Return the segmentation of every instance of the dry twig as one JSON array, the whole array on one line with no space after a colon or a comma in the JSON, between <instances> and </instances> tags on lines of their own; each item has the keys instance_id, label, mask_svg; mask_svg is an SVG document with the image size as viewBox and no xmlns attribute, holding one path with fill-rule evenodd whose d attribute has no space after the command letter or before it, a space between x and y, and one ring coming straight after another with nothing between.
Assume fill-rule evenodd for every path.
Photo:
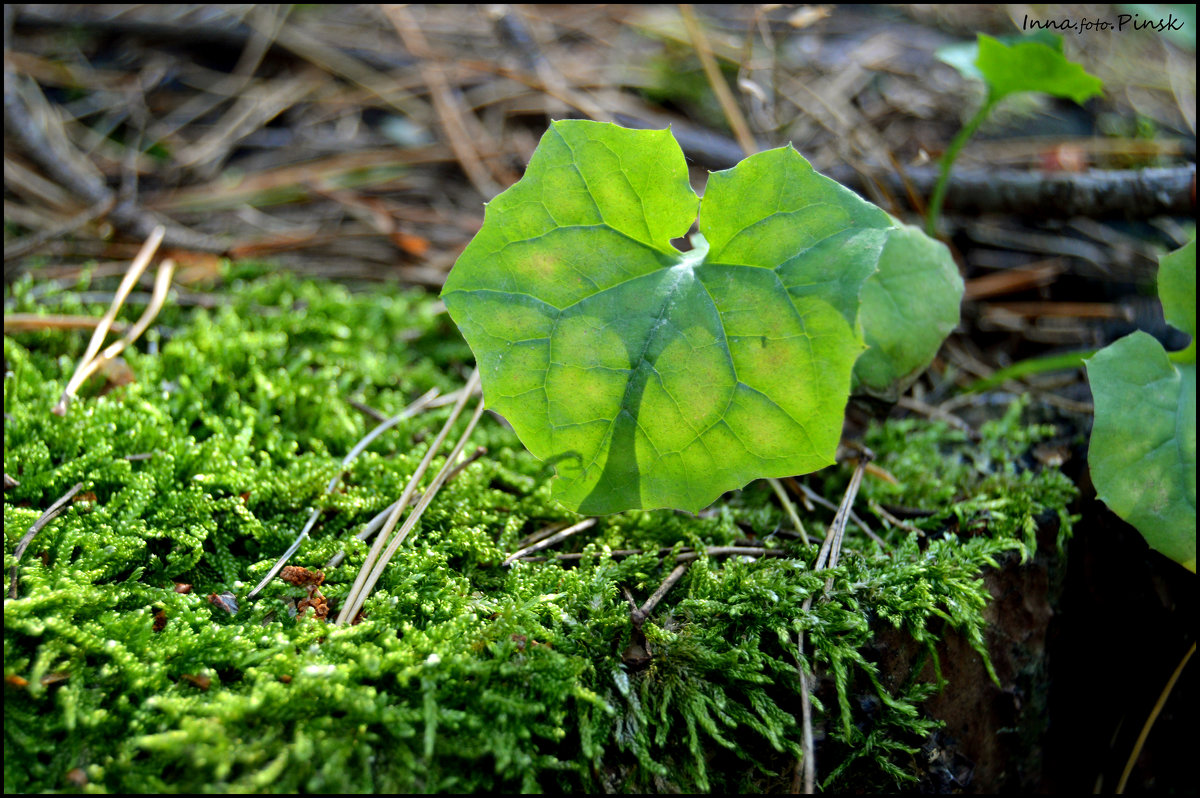
<instances>
[{"instance_id":1,"label":"dry twig","mask_svg":"<svg viewBox=\"0 0 1200 798\"><path fill-rule=\"evenodd\" d=\"M76 391L90 372L86 370L98 351L114 319L125 299L153 257L165 234L165 230L161 225L152 230L149 237L131 264L114 297L110 307L97 326L77 369L52 412L61 416L65 415L68 406Z\"/></svg>"},{"instance_id":2,"label":"dry twig","mask_svg":"<svg viewBox=\"0 0 1200 798\"><path fill-rule=\"evenodd\" d=\"M396 415L380 423L362 438L345 457L337 474L331 479L326 488L325 495L330 495L337 487L346 469L355 458L380 435L400 422L415 415L430 406L437 396L438 390L434 387L409 405ZM307 522L295 540L271 568L260 582L246 597L246 601L253 601L267 584L277 575L299 548L315 524L322 511L322 507L316 507L311 513Z\"/></svg>"},{"instance_id":3,"label":"dry twig","mask_svg":"<svg viewBox=\"0 0 1200 798\"><path fill-rule=\"evenodd\" d=\"M798 635L797 650L797 662L801 680L802 733L804 754L795 769L792 786L792 793L814 794L815 790L815 749L812 727L812 712L810 691L815 685L813 676L804 665L804 635L802 630ZM818 571L836 567L840 553L843 536L853 502L858 492L868 459L873 455L868 451L864 451L864 456L858 462L845 494L819 552L813 570ZM814 597L810 595L803 604L803 611L808 612ZM827 579L824 590L826 594L832 588L833 578L831 574Z\"/></svg>"},{"instance_id":4,"label":"dry twig","mask_svg":"<svg viewBox=\"0 0 1200 798\"><path fill-rule=\"evenodd\" d=\"M789 553L781 549L770 549L763 547L739 546L712 546L697 551L688 547L681 548L674 556L675 563L688 562L696 559L701 555L710 557L733 556L762 557L786 557ZM562 562L570 562L582 560L588 554L584 552L558 554L552 557L528 556L521 558L523 562L539 562L549 559ZM605 556L615 559L649 553L640 549L623 549L605 552ZM657 557L665 557L672 554L675 550L671 548L663 548L656 552Z\"/></svg>"},{"instance_id":5,"label":"dry twig","mask_svg":"<svg viewBox=\"0 0 1200 798\"><path fill-rule=\"evenodd\" d=\"M514 562L534 552L539 551L555 544L578 532L594 526L597 520L596 518L588 518L511 554L506 557L501 565L510 566Z\"/></svg>"},{"instance_id":6,"label":"dry twig","mask_svg":"<svg viewBox=\"0 0 1200 798\"><path fill-rule=\"evenodd\" d=\"M357 614L386 565L445 481L456 460L483 412L484 402L480 400L462 436L429 487L425 491L417 505L409 514L402 528L388 544L386 551L382 550L403 511L411 500L419 482L470 398L480 383L479 371L475 369L468 381L444 426L430 446L385 523L345 600L336 622L337 626L346 623Z\"/></svg>"},{"instance_id":7,"label":"dry twig","mask_svg":"<svg viewBox=\"0 0 1200 798\"><path fill-rule=\"evenodd\" d=\"M61 512L69 501L83 488L83 483L76 483L69 491L53 503L35 522L25 534L18 543L14 553L15 562L11 569L10 580L9 599L17 599L18 587L18 572L20 560L34 536Z\"/></svg>"}]
</instances>

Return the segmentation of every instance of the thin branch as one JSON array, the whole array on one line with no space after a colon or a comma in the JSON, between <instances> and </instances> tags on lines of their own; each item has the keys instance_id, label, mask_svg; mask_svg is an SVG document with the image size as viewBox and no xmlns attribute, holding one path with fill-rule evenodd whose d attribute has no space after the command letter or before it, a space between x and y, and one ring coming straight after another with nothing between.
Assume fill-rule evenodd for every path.
<instances>
[{"instance_id":1,"label":"thin branch","mask_svg":"<svg viewBox=\"0 0 1200 798\"><path fill-rule=\"evenodd\" d=\"M868 506L881 518L886 522L894 526L909 532L913 532L922 537L926 534L915 526L897 517L873 499L868 501Z\"/></svg>"},{"instance_id":2,"label":"thin branch","mask_svg":"<svg viewBox=\"0 0 1200 798\"><path fill-rule=\"evenodd\" d=\"M395 535L356 595L349 596L343 609L346 619L353 618L359 612L384 569L413 528L444 483L467 442L471 433L481 417L485 406L484 400L481 398L462 435L439 472L421 497L420 501L410 513L400 531ZM472 389L480 377L477 369L472 375L468 386ZM380 534L379 540L385 539L394 523L389 523ZM466 390L464 394L464 400L472 394L474 390ZM398 512L388 519L393 522L398 516ZM340 613L337 624L345 623ZM435 446L440 449L440 440Z\"/></svg>"},{"instance_id":3,"label":"thin branch","mask_svg":"<svg viewBox=\"0 0 1200 798\"><path fill-rule=\"evenodd\" d=\"M770 549L763 547L733 546L715 546L697 550L685 547L681 549L674 558L676 562L690 562L702 555L710 557L726 556L781 557L789 556L788 552L781 549ZM584 552L557 554L552 557L530 556L521 558L523 562L539 562L550 560L565 562L580 561L588 554ZM617 559L649 553L641 549L624 549L605 552L607 557ZM654 553L660 557L666 557L674 552L674 548L663 548Z\"/></svg>"},{"instance_id":4,"label":"thin branch","mask_svg":"<svg viewBox=\"0 0 1200 798\"><path fill-rule=\"evenodd\" d=\"M66 505L83 487L83 483L76 483L69 491L53 503L35 522L20 540L14 553L15 562L11 569L10 581L9 598L13 599L17 598L18 590L18 571L21 558L36 534L58 515L62 512Z\"/></svg>"},{"instance_id":5,"label":"thin branch","mask_svg":"<svg viewBox=\"0 0 1200 798\"><path fill-rule=\"evenodd\" d=\"M529 554L549 547L580 531L587 529L595 525L597 518L588 518L556 533L544 539L508 555L502 563L503 566L511 566L513 562Z\"/></svg>"},{"instance_id":6,"label":"thin branch","mask_svg":"<svg viewBox=\"0 0 1200 798\"><path fill-rule=\"evenodd\" d=\"M939 407L928 404L911 396L906 395L900 397L897 402L898 406L936 420L942 421L954 428L971 435L977 436L978 434L967 422Z\"/></svg>"},{"instance_id":7,"label":"thin branch","mask_svg":"<svg viewBox=\"0 0 1200 798\"><path fill-rule=\"evenodd\" d=\"M352 399L346 401L353 407L377 422L382 422L387 420L387 416L362 402Z\"/></svg>"},{"instance_id":8,"label":"thin branch","mask_svg":"<svg viewBox=\"0 0 1200 798\"><path fill-rule=\"evenodd\" d=\"M532 544L544 539L560 531L570 525L568 522L553 522L530 534L519 540L517 544L518 548Z\"/></svg>"},{"instance_id":9,"label":"thin branch","mask_svg":"<svg viewBox=\"0 0 1200 798\"><path fill-rule=\"evenodd\" d=\"M683 561L673 569L660 586L639 609L642 619L648 617L653 610L690 567L691 561Z\"/></svg>"},{"instance_id":10,"label":"thin branch","mask_svg":"<svg viewBox=\"0 0 1200 798\"><path fill-rule=\"evenodd\" d=\"M798 532L802 541L805 545L809 545L810 542L803 524L779 480L774 478L768 478L767 480L779 499L785 510L791 519L795 528Z\"/></svg>"},{"instance_id":11,"label":"thin branch","mask_svg":"<svg viewBox=\"0 0 1200 798\"><path fill-rule=\"evenodd\" d=\"M1127 761L1118 784L1115 790L1115 794L1123 794L1126 785L1150 731L1172 691L1183 670L1196 650L1197 645L1194 641L1175 669L1161 692L1143 726Z\"/></svg>"},{"instance_id":12,"label":"thin branch","mask_svg":"<svg viewBox=\"0 0 1200 798\"><path fill-rule=\"evenodd\" d=\"M98 324L76 371L64 390L58 402L51 411L57 415L64 416L71 400L85 378L80 376L98 352L109 329L125 299L153 257L165 234L165 227L156 226L132 262L115 294L109 309Z\"/></svg>"},{"instance_id":13,"label":"thin branch","mask_svg":"<svg viewBox=\"0 0 1200 798\"><path fill-rule=\"evenodd\" d=\"M337 474L331 479L326 488L325 495L329 495L335 490L345 471L352 461L383 432L393 427L401 421L409 418L427 408L438 396L438 389L433 388L406 407L399 413L375 427L356 444L343 460ZM318 506L311 513L307 522L295 540L271 568L260 582L246 597L246 601L253 601L264 588L279 572L296 552L315 524L323 509Z\"/></svg>"},{"instance_id":14,"label":"thin branch","mask_svg":"<svg viewBox=\"0 0 1200 798\"><path fill-rule=\"evenodd\" d=\"M55 330L84 329L94 329L100 324L101 320L90 316L84 316L53 314L45 315L33 313L5 313L3 321L4 332L19 332L50 329ZM110 325L110 331L120 334L126 330L125 325L120 322L115 322Z\"/></svg>"}]
</instances>

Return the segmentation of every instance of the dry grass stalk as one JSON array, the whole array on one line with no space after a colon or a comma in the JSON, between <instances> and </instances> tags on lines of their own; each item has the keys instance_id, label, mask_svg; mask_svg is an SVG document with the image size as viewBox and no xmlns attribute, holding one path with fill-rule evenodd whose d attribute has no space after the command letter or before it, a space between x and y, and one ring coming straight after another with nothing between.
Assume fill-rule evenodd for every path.
<instances>
[{"instance_id":1,"label":"dry grass stalk","mask_svg":"<svg viewBox=\"0 0 1200 798\"><path fill-rule=\"evenodd\" d=\"M381 434L400 422L430 407L439 394L436 388L429 391L407 406L401 412L379 424L364 436L352 449L342 461L342 467L327 485L325 495L330 495L337 487L345 470L354 459ZM247 601L254 601L261 591L284 567L307 537L322 512L322 508L316 507L311 513L305 525L298 536L257 585L247 596Z\"/></svg>"},{"instance_id":2,"label":"dry grass stalk","mask_svg":"<svg viewBox=\"0 0 1200 798\"><path fill-rule=\"evenodd\" d=\"M511 566L513 562L529 554L549 547L580 531L587 529L595 525L597 518L588 518L539 541L508 555L503 562L503 566Z\"/></svg>"},{"instance_id":3,"label":"dry grass stalk","mask_svg":"<svg viewBox=\"0 0 1200 798\"><path fill-rule=\"evenodd\" d=\"M131 264L114 297L112 304L98 325L74 375L68 383L52 412L63 417L70 402L90 371L85 371L99 350L110 327L126 298L150 262L162 241L166 231L164 227L160 225L155 227Z\"/></svg>"},{"instance_id":4,"label":"dry grass stalk","mask_svg":"<svg viewBox=\"0 0 1200 798\"><path fill-rule=\"evenodd\" d=\"M816 767L815 762L815 747L812 728L812 712L810 692L815 685L814 677L804 665L804 636L802 630L797 637L797 662L801 680L801 694L803 757L797 764L794 772L792 793L814 794L815 790ZM812 570L817 571L836 567L840 554L842 541L853 503L857 495L869 456L868 452L858 462L845 494L819 552ZM824 589L825 594L833 587L833 577L828 576ZM811 606L813 598L810 594L803 604L803 610L807 612Z\"/></svg>"},{"instance_id":5,"label":"dry grass stalk","mask_svg":"<svg viewBox=\"0 0 1200 798\"><path fill-rule=\"evenodd\" d=\"M53 329L61 330L72 329L95 329L101 321L93 317L56 314L43 315L30 313L9 313L4 316L3 325L5 332L20 332L36 330ZM125 324L115 321L110 327L111 331L118 333L124 332Z\"/></svg>"},{"instance_id":6,"label":"dry grass stalk","mask_svg":"<svg viewBox=\"0 0 1200 798\"><path fill-rule=\"evenodd\" d=\"M711 48L690 4L680 4L679 7L693 45L700 60L706 76L728 122L746 156L754 155L759 148L751 133L744 116L724 78L721 74Z\"/></svg>"},{"instance_id":7,"label":"dry grass stalk","mask_svg":"<svg viewBox=\"0 0 1200 798\"><path fill-rule=\"evenodd\" d=\"M809 545L810 542L803 524L797 513L795 508L786 493L779 479L773 478L766 479L780 501L805 545Z\"/></svg>"},{"instance_id":8,"label":"dry grass stalk","mask_svg":"<svg viewBox=\"0 0 1200 798\"><path fill-rule=\"evenodd\" d=\"M98 370L114 359L140 336L157 316L166 300L174 273L175 261L169 258L164 260L157 271L155 284L149 304L135 323L123 337L107 347L96 357L78 372L80 385Z\"/></svg>"},{"instance_id":9,"label":"dry grass stalk","mask_svg":"<svg viewBox=\"0 0 1200 798\"><path fill-rule=\"evenodd\" d=\"M388 4L383 8L409 52L419 60L419 69L428 88L434 107L450 145L469 180L485 198L490 199L503 190L481 158L475 142L486 141L490 138L472 115L464 109L451 88L441 67L432 64L432 52L420 28L407 10L403 6Z\"/></svg>"},{"instance_id":10,"label":"dry grass stalk","mask_svg":"<svg viewBox=\"0 0 1200 798\"><path fill-rule=\"evenodd\" d=\"M374 567L367 573L372 561L369 556L345 601L336 623L344 624L357 615L389 561L406 538L448 477L467 442L484 409L484 401L481 397L464 432L416 506L408 516L399 532L392 538L386 550L374 562ZM372 553L376 552L389 535L420 478L435 452L439 450L446 436L480 381L477 368L469 379L461 400L456 406L410 482L372 549Z\"/></svg>"}]
</instances>

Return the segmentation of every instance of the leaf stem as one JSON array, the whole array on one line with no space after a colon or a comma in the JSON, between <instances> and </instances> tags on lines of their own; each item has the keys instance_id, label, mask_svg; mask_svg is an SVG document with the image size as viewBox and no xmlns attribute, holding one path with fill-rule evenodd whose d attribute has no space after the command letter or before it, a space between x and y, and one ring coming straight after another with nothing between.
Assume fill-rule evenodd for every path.
<instances>
[{"instance_id":1,"label":"leaf stem","mask_svg":"<svg viewBox=\"0 0 1200 798\"><path fill-rule=\"evenodd\" d=\"M927 212L926 233L931 237L937 238L938 223L948 184L951 168L959 153L965 144L977 130L996 104L996 99L989 93L988 98L974 116L956 135L944 153L940 161L940 174L932 195Z\"/></svg>"}]
</instances>

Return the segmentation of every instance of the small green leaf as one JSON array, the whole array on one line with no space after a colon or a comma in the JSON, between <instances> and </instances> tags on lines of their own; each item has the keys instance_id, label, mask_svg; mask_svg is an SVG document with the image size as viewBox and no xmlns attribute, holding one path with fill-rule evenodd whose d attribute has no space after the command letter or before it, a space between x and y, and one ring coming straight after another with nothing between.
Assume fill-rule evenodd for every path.
<instances>
[{"instance_id":1,"label":"small green leaf","mask_svg":"<svg viewBox=\"0 0 1200 798\"><path fill-rule=\"evenodd\" d=\"M1089 74L1079 65L1063 57L1061 39L1055 35L1056 46L1048 46L1043 40L1024 40L1008 45L990 36L979 34L976 65L989 88L989 102L996 102L1011 94L1030 91L1040 92L1082 103L1089 98L1102 93L1103 83L1099 78Z\"/></svg>"},{"instance_id":2,"label":"small green leaf","mask_svg":"<svg viewBox=\"0 0 1200 798\"><path fill-rule=\"evenodd\" d=\"M867 281L863 289L860 313L868 350L860 358L854 369L855 393L865 393L894 402L931 363L943 341L959 322L964 285L954 260L944 245L926 236L917 227L905 226L892 231L879 262L879 268Z\"/></svg>"},{"instance_id":3,"label":"small green leaf","mask_svg":"<svg viewBox=\"0 0 1200 798\"><path fill-rule=\"evenodd\" d=\"M1086 362L1094 399L1095 417L1088 457L1092 478L1099 496L1115 513L1137 528L1152 547L1194 572L1196 568L1196 366L1173 366L1161 344L1144 332L1134 332L1111 345Z\"/></svg>"},{"instance_id":4,"label":"small green leaf","mask_svg":"<svg viewBox=\"0 0 1200 798\"><path fill-rule=\"evenodd\" d=\"M1196 298L1196 240L1194 234L1192 239L1183 247L1161 258L1158 276L1158 290L1166 321L1173 326L1195 338L1197 313Z\"/></svg>"},{"instance_id":5,"label":"small green leaf","mask_svg":"<svg viewBox=\"0 0 1200 798\"><path fill-rule=\"evenodd\" d=\"M855 360L864 349L858 329L859 293L900 226L882 211L822 175L789 146L752 156L728 171L712 174L702 204L688 185L686 161L669 131L634 131L603 123L561 120L544 135L523 179L488 204L483 227L448 275L443 294L448 310L476 354L488 406L505 417L534 456L556 463L555 497L569 507L592 515L634 508L676 507L695 511L754 479L806 473L833 462ZM678 252L669 242L685 235L698 214L700 235L692 252Z\"/></svg>"},{"instance_id":6,"label":"small green leaf","mask_svg":"<svg viewBox=\"0 0 1200 798\"><path fill-rule=\"evenodd\" d=\"M934 53L939 60L953 67L964 77L971 80L984 81L984 77L976 63L979 53L979 41L966 41L943 46ZM1004 44L1009 45L1025 42L1038 42L1062 52L1062 37L1048 31L1036 31L1026 35L1003 35L995 38Z\"/></svg>"}]
</instances>

